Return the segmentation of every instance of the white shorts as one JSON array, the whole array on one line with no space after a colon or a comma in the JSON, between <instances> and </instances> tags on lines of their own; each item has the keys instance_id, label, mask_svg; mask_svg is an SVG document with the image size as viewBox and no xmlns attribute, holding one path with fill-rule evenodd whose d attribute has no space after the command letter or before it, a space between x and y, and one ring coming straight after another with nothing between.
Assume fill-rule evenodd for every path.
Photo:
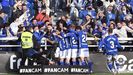
<instances>
[{"instance_id":1,"label":"white shorts","mask_svg":"<svg viewBox=\"0 0 133 75\"><path fill-rule=\"evenodd\" d=\"M60 51L60 58L66 58L66 50L62 51Z\"/></svg>"},{"instance_id":2,"label":"white shorts","mask_svg":"<svg viewBox=\"0 0 133 75\"><path fill-rule=\"evenodd\" d=\"M72 55L71 50L72 49L68 49L67 51L66 49L66 58L70 59L71 57L71 53Z\"/></svg>"},{"instance_id":3,"label":"white shorts","mask_svg":"<svg viewBox=\"0 0 133 75\"><path fill-rule=\"evenodd\" d=\"M60 48L58 46L55 53L55 57L58 58L60 57Z\"/></svg>"},{"instance_id":4,"label":"white shorts","mask_svg":"<svg viewBox=\"0 0 133 75\"><path fill-rule=\"evenodd\" d=\"M112 59L116 60L117 59L117 55L107 55L107 59L110 63L112 60Z\"/></svg>"},{"instance_id":5,"label":"white shorts","mask_svg":"<svg viewBox=\"0 0 133 75\"><path fill-rule=\"evenodd\" d=\"M77 58L78 53L78 49L72 49L71 53L72 52L71 58L72 57L73 58Z\"/></svg>"},{"instance_id":6,"label":"white shorts","mask_svg":"<svg viewBox=\"0 0 133 75\"><path fill-rule=\"evenodd\" d=\"M87 48L83 48L79 49L79 51L78 56L81 57L89 57L89 49Z\"/></svg>"}]
</instances>

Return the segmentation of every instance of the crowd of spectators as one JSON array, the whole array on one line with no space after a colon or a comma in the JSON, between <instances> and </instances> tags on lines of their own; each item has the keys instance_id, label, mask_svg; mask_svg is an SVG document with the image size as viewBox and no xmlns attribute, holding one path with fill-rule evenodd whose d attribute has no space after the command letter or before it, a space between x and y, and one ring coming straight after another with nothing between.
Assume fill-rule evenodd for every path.
<instances>
[{"instance_id":1,"label":"crowd of spectators","mask_svg":"<svg viewBox=\"0 0 133 75\"><path fill-rule=\"evenodd\" d=\"M76 25L80 25L80 26L84 25L87 27L85 27L88 33L88 37L95 37L102 38L106 36L107 29L110 27L114 29L114 34L115 34L119 37L125 38L133 36L133 0L0 0L0 38L5 37L19 36L20 33L25 30L24 27L27 26L33 26L35 36L37 37L38 42L40 42L43 37L45 37L50 38L49 43L54 43L54 42L50 40L54 40L51 33L55 30L59 24L63 24L64 25L64 29L66 29L72 24ZM7 41L2 41L1 40L2 44L7 44ZM121 43L127 43L127 41L121 41Z\"/></svg>"}]
</instances>

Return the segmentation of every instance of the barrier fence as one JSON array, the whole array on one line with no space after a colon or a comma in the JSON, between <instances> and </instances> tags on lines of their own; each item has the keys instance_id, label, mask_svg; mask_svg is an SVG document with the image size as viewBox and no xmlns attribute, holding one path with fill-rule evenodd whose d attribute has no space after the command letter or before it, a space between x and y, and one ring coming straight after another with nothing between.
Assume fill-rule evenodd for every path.
<instances>
[{"instance_id":1,"label":"barrier fence","mask_svg":"<svg viewBox=\"0 0 133 75\"><path fill-rule=\"evenodd\" d=\"M18 40L18 37L3 37L5 38L0 38L0 40L13 41ZM44 38L43 37L41 42L43 42L45 44L40 46L43 47L45 47L45 50L47 50L47 45L48 47L47 42L48 41ZM119 41L133 41L133 38L118 38ZM21 47L21 45L0 45L0 47ZM87 40L90 41L94 41L96 39L92 37L87 37ZM133 45L122 45L122 47L133 47ZM98 47L98 45L87 45L90 47ZM99 41L99 38L98 39Z\"/></svg>"}]
</instances>

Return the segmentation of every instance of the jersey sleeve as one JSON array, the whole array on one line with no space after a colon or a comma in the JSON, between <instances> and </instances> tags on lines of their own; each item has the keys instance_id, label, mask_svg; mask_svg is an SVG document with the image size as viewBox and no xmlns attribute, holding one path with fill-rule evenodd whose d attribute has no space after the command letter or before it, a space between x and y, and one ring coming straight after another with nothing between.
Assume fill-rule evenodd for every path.
<instances>
[{"instance_id":1,"label":"jersey sleeve","mask_svg":"<svg viewBox=\"0 0 133 75\"><path fill-rule=\"evenodd\" d=\"M37 33L32 34L35 36L37 40L41 40L44 36L45 35L40 35Z\"/></svg>"},{"instance_id":2,"label":"jersey sleeve","mask_svg":"<svg viewBox=\"0 0 133 75\"><path fill-rule=\"evenodd\" d=\"M37 42L37 38L33 35L32 37L33 37L32 41L33 39L34 48L40 48L40 44Z\"/></svg>"},{"instance_id":3,"label":"jersey sleeve","mask_svg":"<svg viewBox=\"0 0 133 75\"><path fill-rule=\"evenodd\" d=\"M99 50L100 49L103 47L104 43L104 39L100 39L98 46Z\"/></svg>"}]
</instances>

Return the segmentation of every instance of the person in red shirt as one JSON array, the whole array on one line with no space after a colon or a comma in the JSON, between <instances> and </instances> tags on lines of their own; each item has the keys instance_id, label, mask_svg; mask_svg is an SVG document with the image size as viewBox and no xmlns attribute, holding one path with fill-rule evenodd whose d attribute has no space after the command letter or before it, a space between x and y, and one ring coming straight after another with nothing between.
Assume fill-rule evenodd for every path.
<instances>
[{"instance_id":1,"label":"person in red shirt","mask_svg":"<svg viewBox=\"0 0 133 75\"><path fill-rule=\"evenodd\" d=\"M50 21L50 17L46 14L46 10L43 9L36 17L37 22L38 21L42 21L45 22L46 20Z\"/></svg>"}]
</instances>

